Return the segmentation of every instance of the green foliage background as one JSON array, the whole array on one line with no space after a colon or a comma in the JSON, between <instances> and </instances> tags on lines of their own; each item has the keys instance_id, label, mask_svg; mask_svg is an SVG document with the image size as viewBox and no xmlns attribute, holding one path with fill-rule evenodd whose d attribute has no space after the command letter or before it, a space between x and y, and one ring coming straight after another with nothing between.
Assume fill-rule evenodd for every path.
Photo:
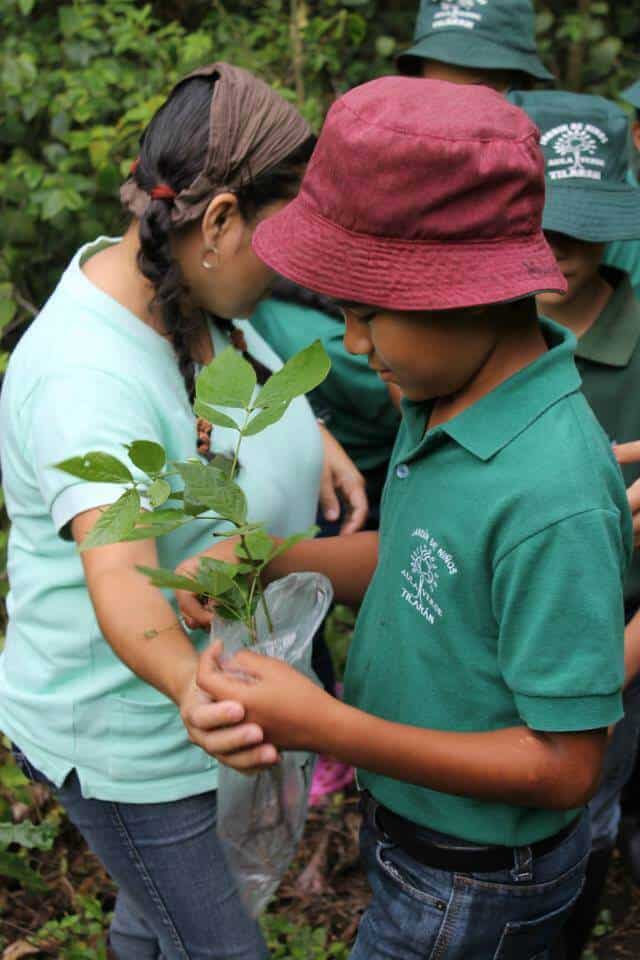
<instances>
[{"instance_id":1,"label":"green foliage background","mask_svg":"<svg viewBox=\"0 0 640 960\"><path fill-rule=\"evenodd\" d=\"M116 234L124 224L117 199L118 187L135 155L140 131L178 77L195 66L219 57L255 70L297 103L317 129L331 100L341 92L376 75L393 72L395 51L410 40L418 0L264 0L161 0L143 5L135 0L74 0L4 0L0 17L0 233L3 243L0 259L0 329L26 322L48 295L72 252L83 242L101 233ZM538 21L540 48L562 84L612 95L640 72L640 2L612 3L578 0L540 0Z\"/></svg>"}]
</instances>

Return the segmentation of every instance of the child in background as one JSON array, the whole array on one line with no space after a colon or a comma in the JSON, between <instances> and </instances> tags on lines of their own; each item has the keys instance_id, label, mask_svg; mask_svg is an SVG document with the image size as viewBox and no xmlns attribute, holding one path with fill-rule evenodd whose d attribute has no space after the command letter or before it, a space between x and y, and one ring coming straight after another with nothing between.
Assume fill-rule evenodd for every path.
<instances>
[{"instance_id":1,"label":"child in background","mask_svg":"<svg viewBox=\"0 0 640 960\"><path fill-rule=\"evenodd\" d=\"M633 240L617 240L608 245L605 252L604 262L627 272L630 276L636 294L640 297L640 240L634 238ZM638 185L636 174L638 161L640 153L640 81L639 80L620 94L620 98L635 108L635 117L631 127L631 134L633 155L628 172L628 180L634 187Z\"/></svg>"},{"instance_id":2,"label":"child in background","mask_svg":"<svg viewBox=\"0 0 640 960\"><path fill-rule=\"evenodd\" d=\"M578 338L576 360L586 397L612 443L620 444L640 438L640 405L633 401L640 381L640 301L635 297L628 273L601 264L605 243L640 238L640 191L626 182L628 131L628 117L618 106L600 97L554 91L514 93L509 98L524 109L539 127L546 161L547 189L543 228L569 286L566 294L544 293L537 297L539 312L570 329ZM617 725L607 751L602 785L590 805L592 822L593 846L584 890L565 929L567 960L579 960L597 916L598 907L620 822L620 794L633 769L640 728L640 681L636 680L625 691L625 718ZM640 556L636 550L625 583L626 655L627 679L634 679L640 664ZM623 467L624 479L629 486L640 477L640 463Z\"/></svg>"},{"instance_id":3,"label":"child in background","mask_svg":"<svg viewBox=\"0 0 640 960\"><path fill-rule=\"evenodd\" d=\"M244 651L233 664L253 677L249 684L222 671L218 644L202 656L198 684L219 702L198 711L196 742L240 770L277 762L277 748L322 750L359 766L365 816L361 843L374 898L362 921L351 960L546 958L582 885L591 832L582 808L596 790L609 725L621 718L624 619L622 581L631 551L631 524L624 487L607 439L582 396L573 357L575 340L567 329L537 318L534 294L567 289L541 231L545 175L535 127L524 114L488 88L399 77L376 80L345 95L332 107L298 199L258 230L253 249L280 275L342 301L346 320L345 346L404 392L403 418L383 499L381 531L299 544L270 564L269 580L295 570L316 569L331 576L339 601L364 601L351 648L346 681L347 705L335 700L282 663ZM209 619L194 597L180 596L182 611ZM250 722L232 726L233 711ZM229 543L214 555L232 556Z\"/></svg>"},{"instance_id":4,"label":"child in background","mask_svg":"<svg viewBox=\"0 0 640 960\"><path fill-rule=\"evenodd\" d=\"M261 302L251 319L252 324L284 361L319 337L330 357L332 365L328 377L309 397L315 412L342 446L365 478L369 510L365 529L377 529L382 489L400 421L400 415L387 386L369 369L365 358L351 356L344 348L344 322L342 314L332 301L280 278L274 284L271 298ZM317 519L323 535L336 535L343 530L345 519L327 519L321 510Z\"/></svg>"},{"instance_id":5,"label":"child in background","mask_svg":"<svg viewBox=\"0 0 640 960\"><path fill-rule=\"evenodd\" d=\"M553 81L553 76L544 66L537 53L535 34L535 11L530 0L466 0L446 2L438 0L421 0L412 47L398 56L397 65L400 73L461 83L483 83L503 93L512 88L525 89L541 81Z\"/></svg>"}]
</instances>

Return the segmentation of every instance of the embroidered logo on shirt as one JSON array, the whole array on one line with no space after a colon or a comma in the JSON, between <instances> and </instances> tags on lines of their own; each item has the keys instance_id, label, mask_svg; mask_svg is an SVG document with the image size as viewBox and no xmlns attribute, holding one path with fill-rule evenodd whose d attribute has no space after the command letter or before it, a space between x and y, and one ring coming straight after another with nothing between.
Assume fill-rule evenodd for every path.
<instances>
[{"instance_id":1,"label":"embroidered logo on shirt","mask_svg":"<svg viewBox=\"0 0 640 960\"><path fill-rule=\"evenodd\" d=\"M433 624L443 616L444 611L435 599L439 587L441 575L455 576L458 570L453 558L426 529L417 528L411 536L419 541L411 552L408 569L402 569L402 576L408 585L401 585L402 598L418 611L428 623Z\"/></svg>"},{"instance_id":2,"label":"embroidered logo on shirt","mask_svg":"<svg viewBox=\"0 0 640 960\"><path fill-rule=\"evenodd\" d=\"M483 11L478 11L474 8L486 6L490 0L442 0L439 11L433 17L433 28L442 28L450 26L461 27L472 30L482 21Z\"/></svg>"},{"instance_id":3,"label":"embroidered logo on shirt","mask_svg":"<svg viewBox=\"0 0 640 960\"><path fill-rule=\"evenodd\" d=\"M572 178L579 178L595 180L602 180L605 160L598 156L599 147L609 142L607 135L597 126L580 122L560 125L546 132L541 138L541 145L545 147L551 144L556 155L547 160L547 173L551 180L560 180Z\"/></svg>"}]
</instances>

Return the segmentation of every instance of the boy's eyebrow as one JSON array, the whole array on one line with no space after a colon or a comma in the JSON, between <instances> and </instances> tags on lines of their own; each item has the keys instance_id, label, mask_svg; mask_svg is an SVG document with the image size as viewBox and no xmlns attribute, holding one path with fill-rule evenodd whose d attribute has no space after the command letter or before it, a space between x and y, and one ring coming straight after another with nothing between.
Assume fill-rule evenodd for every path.
<instances>
[{"instance_id":1,"label":"boy's eyebrow","mask_svg":"<svg viewBox=\"0 0 640 960\"><path fill-rule=\"evenodd\" d=\"M369 315L378 312L378 308L372 305L365 304L361 302L356 302L344 300L335 300L334 302L339 309L351 311L363 315Z\"/></svg>"}]
</instances>

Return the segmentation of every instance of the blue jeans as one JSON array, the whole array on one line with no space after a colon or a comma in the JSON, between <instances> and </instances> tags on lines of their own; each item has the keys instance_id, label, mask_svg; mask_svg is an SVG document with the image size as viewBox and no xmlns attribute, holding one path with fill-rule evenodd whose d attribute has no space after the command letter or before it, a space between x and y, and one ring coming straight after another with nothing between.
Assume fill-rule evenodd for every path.
<instances>
[{"instance_id":1,"label":"blue jeans","mask_svg":"<svg viewBox=\"0 0 640 960\"><path fill-rule=\"evenodd\" d=\"M27 776L51 786L70 818L119 887L110 934L110 946L119 960L266 960L268 952L258 926L245 912L226 864L215 830L216 791L171 802L138 804L110 802L83 798L75 771L57 789L14 747L15 758Z\"/></svg>"},{"instance_id":2,"label":"blue jeans","mask_svg":"<svg viewBox=\"0 0 640 960\"><path fill-rule=\"evenodd\" d=\"M361 851L374 897L362 920L350 960L551 960L551 952L571 907L581 891L590 843L589 817L583 815L570 835L549 853L532 860L528 846L514 850L514 868L487 874L454 873L422 865L393 843L376 825L370 813L362 826ZM425 829L422 834L449 845L464 846L464 842Z\"/></svg>"},{"instance_id":3,"label":"blue jeans","mask_svg":"<svg viewBox=\"0 0 640 960\"><path fill-rule=\"evenodd\" d=\"M589 807L592 824L593 849L611 849L615 846L621 818L620 798L623 789L631 777L634 769L640 733L640 677L637 677L624 693L625 716L616 726L606 751L601 783L597 793L590 803Z\"/></svg>"}]
</instances>

